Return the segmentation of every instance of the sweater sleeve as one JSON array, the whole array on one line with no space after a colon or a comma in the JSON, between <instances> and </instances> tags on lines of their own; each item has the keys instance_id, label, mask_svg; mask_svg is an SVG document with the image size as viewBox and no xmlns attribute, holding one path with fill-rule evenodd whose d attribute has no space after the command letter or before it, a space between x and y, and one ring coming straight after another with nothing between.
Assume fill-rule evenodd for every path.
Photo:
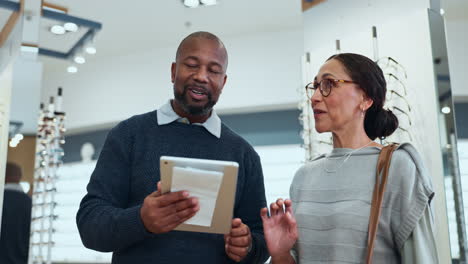
<instances>
[{"instance_id":1,"label":"sweater sleeve","mask_svg":"<svg viewBox=\"0 0 468 264\"><path fill-rule=\"evenodd\" d=\"M128 205L130 174L131 176L131 154L132 148L131 137L126 128L125 123L121 123L109 132L97 163L96 167L91 176L90 182L87 187L87 193L82 200L76 218L78 229L83 243L86 247L94 250L106 252L117 251L125 248L138 242L151 235L145 229L140 216L140 209L141 205L130 207Z\"/></svg>"},{"instance_id":2,"label":"sweater sleeve","mask_svg":"<svg viewBox=\"0 0 468 264\"><path fill-rule=\"evenodd\" d=\"M237 205L234 213L236 217L240 218L250 229L252 237L252 248L250 252L241 263L264 263L269 257L264 237L262 221L260 215L260 209L267 206L266 205L264 182L260 159L257 153L253 152L254 155L251 159L244 161L246 165L244 181L241 186L242 190L242 196L239 200L239 205Z\"/></svg>"},{"instance_id":3,"label":"sweater sleeve","mask_svg":"<svg viewBox=\"0 0 468 264\"><path fill-rule=\"evenodd\" d=\"M406 240L402 249L401 248L402 263L405 264L424 264L439 263L434 233L433 220L432 211L430 207L427 207L422 218L421 218L408 239Z\"/></svg>"},{"instance_id":4,"label":"sweater sleeve","mask_svg":"<svg viewBox=\"0 0 468 264\"><path fill-rule=\"evenodd\" d=\"M394 183L399 187L399 198L397 202L400 214L392 214L392 227L395 231L394 236L396 246L401 249L410 236L427 209L434 195L429 175L418 154L412 146L405 144L399 149L393 155L390 167L390 178L400 173L399 177L394 177L400 181Z\"/></svg>"}]
</instances>

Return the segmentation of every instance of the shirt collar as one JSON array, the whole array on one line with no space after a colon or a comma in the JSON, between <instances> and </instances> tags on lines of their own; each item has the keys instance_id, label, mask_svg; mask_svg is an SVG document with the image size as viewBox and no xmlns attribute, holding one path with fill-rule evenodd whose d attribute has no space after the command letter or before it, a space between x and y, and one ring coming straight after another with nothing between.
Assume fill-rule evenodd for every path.
<instances>
[{"instance_id":1,"label":"shirt collar","mask_svg":"<svg viewBox=\"0 0 468 264\"><path fill-rule=\"evenodd\" d=\"M158 125L165 125L177 121L185 123L189 123L187 119L179 116L173 109L171 104L171 100L167 100L169 101L160 107L157 112L157 117ZM219 139L221 135L221 121L219 117L216 113L214 109L213 109L211 114L209 118L203 123L192 123L192 125L199 125L205 127L206 130L213 135Z\"/></svg>"},{"instance_id":2,"label":"shirt collar","mask_svg":"<svg viewBox=\"0 0 468 264\"><path fill-rule=\"evenodd\" d=\"M16 183L6 183L4 187L5 190L12 190L17 191L24 192L22 186L20 184Z\"/></svg>"}]
</instances>

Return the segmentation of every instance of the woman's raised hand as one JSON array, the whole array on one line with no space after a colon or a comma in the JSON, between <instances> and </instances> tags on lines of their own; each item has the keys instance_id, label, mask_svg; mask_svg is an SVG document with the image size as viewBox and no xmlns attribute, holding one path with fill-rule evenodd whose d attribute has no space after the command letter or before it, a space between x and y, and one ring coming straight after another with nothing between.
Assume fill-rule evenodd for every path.
<instances>
[{"instance_id":1,"label":"woman's raised hand","mask_svg":"<svg viewBox=\"0 0 468 264\"><path fill-rule=\"evenodd\" d=\"M272 259L277 258L282 258L286 256L290 256L290 251L294 245L298 238L298 234L296 220L292 211L292 201L287 198L284 202L281 198L270 205L270 216L268 216L268 208L261 208L261 217L263 222L264 234L268 249Z\"/></svg>"}]
</instances>

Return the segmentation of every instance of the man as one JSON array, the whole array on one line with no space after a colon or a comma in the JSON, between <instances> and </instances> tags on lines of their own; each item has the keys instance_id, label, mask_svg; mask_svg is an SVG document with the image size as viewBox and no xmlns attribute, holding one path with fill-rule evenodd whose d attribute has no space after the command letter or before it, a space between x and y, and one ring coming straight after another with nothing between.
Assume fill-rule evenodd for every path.
<instances>
[{"instance_id":1,"label":"man","mask_svg":"<svg viewBox=\"0 0 468 264\"><path fill-rule=\"evenodd\" d=\"M31 199L23 190L19 183L22 176L21 168L16 164L8 162L6 168L4 197L3 206L2 221L0 233L0 263L5 264L26 264L28 259L31 216L31 209L32 203Z\"/></svg>"},{"instance_id":2,"label":"man","mask_svg":"<svg viewBox=\"0 0 468 264\"><path fill-rule=\"evenodd\" d=\"M122 122L110 131L87 189L88 193L82 200L77 216L77 223L84 246L96 250L113 252L112 263L211 263L215 264L240 262L245 263L262 263L268 258L259 212L266 204L262 171L259 156L248 143L223 124L212 108L218 100L227 78L228 55L224 45L215 35L207 32L196 32L185 38L179 45L171 70L174 98L156 111L136 116ZM160 189L159 159L162 155L233 161L239 162L239 170L235 204L231 232L227 235L173 231L175 227L195 215L199 208L198 200L185 191L161 194Z\"/></svg>"}]
</instances>

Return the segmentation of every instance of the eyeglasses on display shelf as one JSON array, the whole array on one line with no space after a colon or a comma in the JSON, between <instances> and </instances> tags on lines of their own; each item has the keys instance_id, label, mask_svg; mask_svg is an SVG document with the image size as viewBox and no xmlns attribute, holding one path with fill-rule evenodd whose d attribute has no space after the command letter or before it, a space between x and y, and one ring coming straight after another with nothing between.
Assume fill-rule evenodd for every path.
<instances>
[{"instance_id":1,"label":"eyeglasses on display shelf","mask_svg":"<svg viewBox=\"0 0 468 264\"><path fill-rule=\"evenodd\" d=\"M398 117L400 124L394 134L387 138L381 139L381 143L384 144L392 142L412 142L413 138L411 133L412 127L412 107L407 97L408 93L407 87L405 83L408 77L406 69L395 57L387 56L380 56L378 50L377 27L373 26L372 29L372 34L374 54L374 60L382 70L387 84L387 90L385 108L391 110Z\"/></svg>"},{"instance_id":2,"label":"eyeglasses on display shelf","mask_svg":"<svg viewBox=\"0 0 468 264\"><path fill-rule=\"evenodd\" d=\"M387 82L387 85L390 86L397 88L400 87L402 88L402 92L404 96L407 96L408 94L406 86L403 81L400 80L394 73L390 72L384 74ZM394 85L394 81L398 83L398 85Z\"/></svg>"},{"instance_id":3,"label":"eyeglasses on display shelf","mask_svg":"<svg viewBox=\"0 0 468 264\"><path fill-rule=\"evenodd\" d=\"M401 109L406 109L404 110L408 115L412 110L412 109L409 102L405 96L392 89L387 91L387 102L388 107L392 109L396 106L402 106L397 110L402 111Z\"/></svg>"},{"instance_id":4,"label":"eyeglasses on display shelf","mask_svg":"<svg viewBox=\"0 0 468 264\"><path fill-rule=\"evenodd\" d=\"M309 99L306 93L305 95L302 87L298 87L298 92L301 97L298 108L301 112L298 118L302 128L300 132L300 136L302 140L301 148L305 149L305 162L312 160L313 156L313 148L312 143L313 137L313 133L311 129L313 126L313 115ZM310 53L306 52L302 58L302 64L303 84L305 84L311 79L310 72Z\"/></svg>"},{"instance_id":5,"label":"eyeglasses on display shelf","mask_svg":"<svg viewBox=\"0 0 468 264\"><path fill-rule=\"evenodd\" d=\"M402 75L406 80L407 78L407 74L406 70L403 65L402 65L395 59L391 57L380 57L376 62L381 68L392 69L397 72L402 74Z\"/></svg>"},{"instance_id":6,"label":"eyeglasses on display shelf","mask_svg":"<svg viewBox=\"0 0 468 264\"><path fill-rule=\"evenodd\" d=\"M58 88L58 92L56 97L51 97L47 107L41 104L39 113L36 146L36 150L35 169L33 191L33 202L31 214L31 230L30 237L29 264L51 264L52 260L51 255L54 244L53 235L55 231L54 226L54 222L59 216L54 213L54 210L57 205L55 198L55 194L57 193L56 182L58 178L57 171L62 164L62 159L64 155L64 151L62 147L65 142L64 136L65 130L65 114L62 109L62 88Z\"/></svg>"}]
</instances>

